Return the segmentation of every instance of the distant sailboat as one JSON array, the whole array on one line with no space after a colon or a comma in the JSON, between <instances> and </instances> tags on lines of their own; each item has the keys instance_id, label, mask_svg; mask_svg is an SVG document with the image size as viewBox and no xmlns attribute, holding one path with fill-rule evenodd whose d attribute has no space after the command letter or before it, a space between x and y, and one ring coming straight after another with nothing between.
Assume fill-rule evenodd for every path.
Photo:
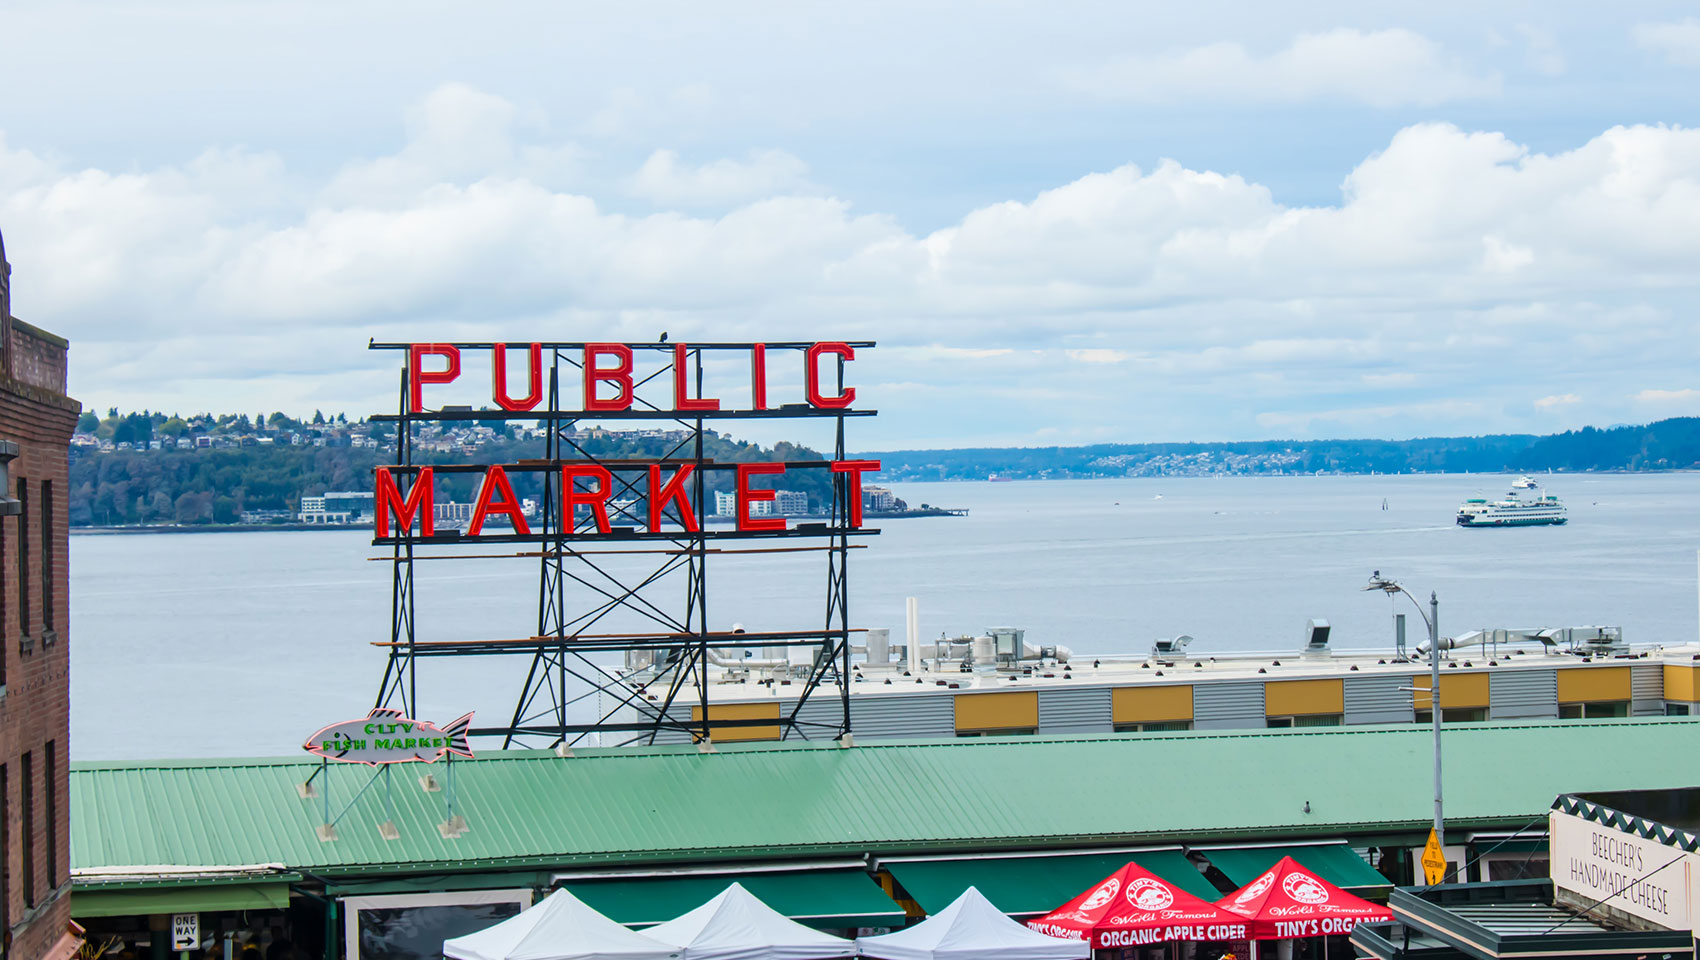
<instances>
[{"instance_id":1,"label":"distant sailboat","mask_svg":"<svg viewBox=\"0 0 1700 960\"><path fill-rule=\"evenodd\" d=\"M1384 498L1381 505L1381 510L1386 511L1389 509L1388 500Z\"/></svg>"}]
</instances>

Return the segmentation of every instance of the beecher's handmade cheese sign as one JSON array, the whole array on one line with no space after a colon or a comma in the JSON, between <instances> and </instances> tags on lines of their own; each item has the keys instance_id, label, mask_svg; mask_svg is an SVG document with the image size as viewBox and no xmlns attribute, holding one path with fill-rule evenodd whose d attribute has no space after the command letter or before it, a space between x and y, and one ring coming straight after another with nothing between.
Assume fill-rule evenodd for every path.
<instances>
[{"instance_id":1,"label":"beecher's handmade cheese sign","mask_svg":"<svg viewBox=\"0 0 1700 960\"><path fill-rule=\"evenodd\" d=\"M1555 887L1585 897L1589 906L1600 902L1604 908L1627 913L1667 929L1690 930L1688 882L1693 855L1673 846L1555 810L1549 816L1551 876Z\"/></svg>"},{"instance_id":2,"label":"beecher's handmade cheese sign","mask_svg":"<svg viewBox=\"0 0 1700 960\"><path fill-rule=\"evenodd\" d=\"M470 355L487 354L491 381L492 417L564 424L583 419L624 418L672 419L682 422L731 417L844 417L871 413L852 409L858 392L846 382L846 365L871 344L824 341L750 344L624 343L421 343L373 345L405 349L403 414L377 420L429 421L450 415L430 408L434 392L461 381ZM789 529L786 517L756 514L751 505L774 501L788 471L829 470L834 477L833 528L855 529L863 526L861 491L864 475L880 470L879 461L844 458L841 419L838 457L816 461L719 463L683 452L653 460L602 460L588 455L465 467L409 465L375 469L375 528L377 540L436 536L434 482L442 472L474 469L482 473L470 518L460 539L523 539L532 537L533 516L528 518L514 480L541 472L558 495L543 522L563 537L662 535L669 524L691 534L701 532L706 497L705 472L731 471L736 534L748 536ZM750 387L738 405L704 393L703 359L706 353L747 366ZM802 358L799 398L770 396L769 361L782 352ZM610 503L643 500L641 531L613 526ZM563 374L579 382L565 386L572 403L561 402ZM519 375L513 352L522 350L524 375Z\"/></svg>"}]
</instances>

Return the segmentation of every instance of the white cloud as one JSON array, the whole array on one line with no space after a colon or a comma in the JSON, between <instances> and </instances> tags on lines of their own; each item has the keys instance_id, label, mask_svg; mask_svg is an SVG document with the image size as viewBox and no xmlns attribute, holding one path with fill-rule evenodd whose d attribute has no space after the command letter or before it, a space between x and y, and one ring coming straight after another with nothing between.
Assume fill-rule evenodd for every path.
<instances>
[{"instance_id":1,"label":"white cloud","mask_svg":"<svg viewBox=\"0 0 1700 960\"><path fill-rule=\"evenodd\" d=\"M670 130L677 134L682 128L695 127L705 122L712 108L718 104L719 97L713 87L700 81L677 86L663 93L646 93L632 86L617 86L610 91L604 104L592 113L582 126L582 132L588 136L607 139L631 139L642 135L647 130Z\"/></svg>"},{"instance_id":2,"label":"white cloud","mask_svg":"<svg viewBox=\"0 0 1700 960\"><path fill-rule=\"evenodd\" d=\"M1497 236L1491 235L1483 237L1483 248L1482 267L1485 271L1500 273L1509 273L1531 264L1534 260L1534 255L1530 247L1514 245Z\"/></svg>"},{"instance_id":3,"label":"white cloud","mask_svg":"<svg viewBox=\"0 0 1700 960\"><path fill-rule=\"evenodd\" d=\"M1683 66L1700 66L1700 19L1691 17L1677 22L1639 24L1633 28L1632 34L1637 43L1644 48L1660 53L1671 63Z\"/></svg>"},{"instance_id":4,"label":"white cloud","mask_svg":"<svg viewBox=\"0 0 1700 960\"><path fill-rule=\"evenodd\" d=\"M1128 354L1123 351L1097 348L1099 349L1082 349L1065 351L1068 358L1079 363L1096 364L1118 364L1128 359Z\"/></svg>"},{"instance_id":5,"label":"white cloud","mask_svg":"<svg viewBox=\"0 0 1700 960\"><path fill-rule=\"evenodd\" d=\"M677 152L672 150L656 150L629 181L628 192L662 206L723 205L768 196L808 191L807 164L782 150L752 150L746 160L721 159L694 167L682 163Z\"/></svg>"},{"instance_id":6,"label":"white cloud","mask_svg":"<svg viewBox=\"0 0 1700 960\"><path fill-rule=\"evenodd\" d=\"M939 359L958 360L980 360L1007 357L1016 352L1008 348L971 348L949 347L935 345L919 349L928 355Z\"/></svg>"},{"instance_id":7,"label":"white cloud","mask_svg":"<svg viewBox=\"0 0 1700 960\"><path fill-rule=\"evenodd\" d=\"M1372 406L1309 411L1271 411L1258 414L1256 419L1259 424L1268 428L1302 434L1342 430L1357 431L1377 436L1408 435L1408 430L1401 429L1402 425L1440 416L1451 418L1467 418L1481 415L1483 411L1480 403L1458 400L1447 400L1402 405Z\"/></svg>"},{"instance_id":8,"label":"white cloud","mask_svg":"<svg viewBox=\"0 0 1700 960\"><path fill-rule=\"evenodd\" d=\"M363 349L366 339L507 338L533 331L612 338L875 337L882 347L856 360L865 384L939 384L893 397L880 426L973 441L992 428L1008 440L1047 426L1089 432L1109 425L1131 439L1377 428L1435 432L1530 428L1539 410L1626 420L1640 407L1687 402L1683 390L1571 403L1565 393L1530 404L1558 384L1604 380L1679 383L1700 359L1687 311L1700 286L1700 131L1662 126L1616 127L1561 153L1536 153L1503 136L1430 123L1406 128L1346 175L1336 204L1288 205L1259 182L1171 162L1092 173L1025 199L988 203L926 234L831 195L791 195L802 162L673 165L679 202L717 195L728 208L709 216L670 209L632 216L526 170L526 155L570 146L539 141L519 108L470 88L436 93L413 112L406 144L315 181L272 155L213 149L181 165L120 172L73 167L0 143L0 218L14 263L17 312L73 339L73 390L103 405L281 408L291 403L369 413L391 403L392 370Z\"/></svg>"},{"instance_id":9,"label":"white cloud","mask_svg":"<svg viewBox=\"0 0 1700 960\"><path fill-rule=\"evenodd\" d=\"M1567 69L1566 59L1552 30L1524 22L1516 27L1525 42L1525 62L1535 72L1548 77L1562 75Z\"/></svg>"},{"instance_id":10,"label":"white cloud","mask_svg":"<svg viewBox=\"0 0 1700 960\"><path fill-rule=\"evenodd\" d=\"M1582 398L1573 392L1559 395L1551 395L1543 397L1535 401L1535 407L1544 412L1551 412L1570 407L1582 402Z\"/></svg>"},{"instance_id":11,"label":"white cloud","mask_svg":"<svg viewBox=\"0 0 1700 960\"><path fill-rule=\"evenodd\" d=\"M1142 101L1189 101L1202 98L1259 101L1297 101L1321 98L1364 102L1380 108L1406 104L1428 106L1452 100L1490 96L1499 92L1498 78L1472 74L1421 34L1399 28L1370 31L1341 28L1325 32L1301 34L1287 47L1260 58L1238 42L1217 42L1182 51L1149 56L1131 56L1065 73L1065 81L1077 90L1102 96Z\"/></svg>"},{"instance_id":12,"label":"white cloud","mask_svg":"<svg viewBox=\"0 0 1700 960\"><path fill-rule=\"evenodd\" d=\"M1659 406L1688 406L1700 401L1700 390L1688 388L1674 390L1654 389L1645 389L1635 394L1632 399L1641 404Z\"/></svg>"},{"instance_id":13,"label":"white cloud","mask_svg":"<svg viewBox=\"0 0 1700 960\"><path fill-rule=\"evenodd\" d=\"M515 177L546 185L557 185L569 181L583 153L575 144L521 145L516 141L516 128L521 125L522 112L510 101L463 84L442 85L406 111L406 144L395 154L347 163L324 188L320 201L326 206L384 206L409 203L424 189L441 184L464 184L492 177Z\"/></svg>"}]
</instances>

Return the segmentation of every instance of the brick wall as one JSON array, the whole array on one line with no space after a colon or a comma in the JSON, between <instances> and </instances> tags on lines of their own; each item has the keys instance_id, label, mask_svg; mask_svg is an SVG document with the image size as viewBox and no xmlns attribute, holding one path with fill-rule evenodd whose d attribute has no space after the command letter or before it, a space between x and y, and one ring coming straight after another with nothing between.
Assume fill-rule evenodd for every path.
<instances>
[{"instance_id":1,"label":"brick wall","mask_svg":"<svg viewBox=\"0 0 1700 960\"><path fill-rule=\"evenodd\" d=\"M67 502L68 443L81 405L65 396L66 342L20 322L11 325L11 378L0 374L0 439L16 443L19 453L10 463L6 497L17 499L20 479L28 489L24 515L0 517L0 603L0 651L5 667L4 693L0 695L0 762L5 764L6 896L3 931L12 940L7 958L41 957L65 933L69 919L68 764L68 656L69 638ZM43 482L51 482L51 570L43 571ZM24 836L24 755L29 752L33 807L31 836ZM20 623L19 563L28 563L29 621ZM26 903L25 859L33 860L34 903ZM52 611L44 609L43 575L51 578ZM28 555L20 553L20 523L28 526ZM54 743L51 788L46 744ZM25 843L34 853L26 858Z\"/></svg>"}]
</instances>

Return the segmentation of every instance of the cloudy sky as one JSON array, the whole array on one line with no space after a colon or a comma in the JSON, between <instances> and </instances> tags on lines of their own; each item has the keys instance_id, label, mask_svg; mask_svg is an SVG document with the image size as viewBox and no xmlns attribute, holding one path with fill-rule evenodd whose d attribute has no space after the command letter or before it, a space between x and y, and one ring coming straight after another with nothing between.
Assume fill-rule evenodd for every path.
<instances>
[{"instance_id":1,"label":"cloudy sky","mask_svg":"<svg viewBox=\"0 0 1700 960\"><path fill-rule=\"evenodd\" d=\"M861 402L883 414L856 427L859 448L1544 431L1700 413L1700 21L1686 4L1482 3L1065 3L443 3L3 2L0 12L0 210L19 315L73 340L72 392L92 407L366 413L393 408L394 356L366 351L367 339L501 339L877 339L852 367ZM726 370L715 392L733 398L744 375Z\"/></svg>"}]
</instances>

